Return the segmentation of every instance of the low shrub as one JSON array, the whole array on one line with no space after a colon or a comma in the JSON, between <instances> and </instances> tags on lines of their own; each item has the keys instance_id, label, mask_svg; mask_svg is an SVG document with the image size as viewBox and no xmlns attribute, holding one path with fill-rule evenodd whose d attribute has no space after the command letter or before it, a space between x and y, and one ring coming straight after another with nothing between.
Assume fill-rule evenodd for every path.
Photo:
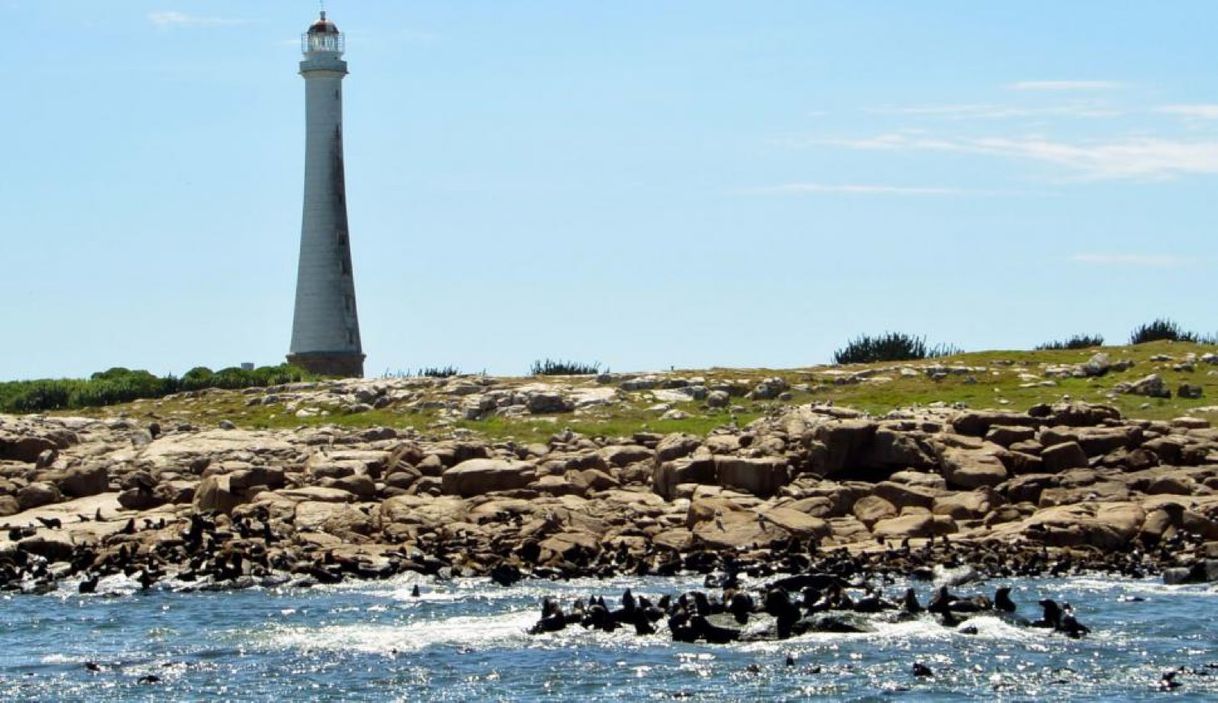
<instances>
[{"instance_id":1,"label":"low shrub","mask_svg":"<svg viewBox=\"0 0 1218 703\"><path fill-rule=\"evenodd\" d=\"M1139 344L1148 342L1166 340L1188 342L1199 342L1199 337L1194 333L1185 331L1175 322L1166 318L1161 318L1148 323L1142 324L1131 333L1130 344Z\"/></svg>"},{"instance_id":2,"label":"low shrub","mask_svg":"<svg viewBox=\"0 0 1218 703\"><path fill-rule=\"evenodd\" d=\"M1095 335L1077 334L1069 338L1062 340L1053 340L1036 346L1035 350L1075 350L1103 346L1104 339L1102 335Z\"/></svg>"},{"instance_id":3,"label":"low shrub","mask_svg":"<svg viewBox=\"0 0 1218 703\"><path fill-rule=\"evenodd\" d=\"M570 361L556 361L548 358L543 361L539 360L533 363L531 369L531 375L594 375L602 372L600 363L588 364Z\"/></svg>"},{"instance_id":4,"label":"low shrub","mask_svg":"<svg viewBox=\"0 0 1218 703\"><path fill-rule=\"evenodd\" d=\"M896 332L887 332L880 335L862 335L849 341L845 347L834 352L834 361L838 364L873 363L877 362L915 360L948 356L963 353L960 349L952 345L941 344L928 348L924 338Z\"/></svg>"},{"instance_id":5,"label":"low shrub","mask_svg":"<svg viewBox=\"0 0 1218 703\"><path fill-rule=\"evenodd\" d=\"M0 412L34 412L113 405L143 398L158 398L182 391L209 388L240 389L250 387L263 387L304 380L312 377L301 368L284 364L247 371L236 367L226 368L214 373L205 367L194 367L180 379L172 375L159 377L147 371L117 367L92 374L89 379L44 379L0 383Z\"/></svg>"}]
</instances>

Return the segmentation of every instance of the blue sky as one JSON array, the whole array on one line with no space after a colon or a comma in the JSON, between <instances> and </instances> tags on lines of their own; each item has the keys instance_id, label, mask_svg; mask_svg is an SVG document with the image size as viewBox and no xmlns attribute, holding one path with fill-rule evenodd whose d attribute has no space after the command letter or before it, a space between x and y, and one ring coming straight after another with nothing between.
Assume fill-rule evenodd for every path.
<instances>
[{"instance_id":1,"label":"blue sky","mask_svg":"<svg viewBox=\"0 0 1218 703\"><path fill-rule=\"evenodd\" d=\"M361 325L369 375L436 364L516 374L544 356L603 362L618 370L721 365L787 367L822 362L855 333L902 330L969 349L1022 348L1082 331L1124 341L1133 326L1165 314L1200 332L1213 332L1218 172L1218 4L1210 2L663 2L419 1L329 0L329 14L346 34L350 73L344 87L348 198ZM303 84L296 72L300 33L317 14L314 2L0 0L6 23L0 129L8 138L0 164L0 379L81 375L118 364L164 372L283 360L290 336L303 165Z\"/></svg>"}]
</instances>

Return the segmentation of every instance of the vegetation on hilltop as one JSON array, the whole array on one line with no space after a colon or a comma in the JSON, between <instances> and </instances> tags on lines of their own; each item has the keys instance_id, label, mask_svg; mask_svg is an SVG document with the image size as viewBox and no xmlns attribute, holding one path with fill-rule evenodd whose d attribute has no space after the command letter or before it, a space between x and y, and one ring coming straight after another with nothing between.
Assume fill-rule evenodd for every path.
<instances>
[{"instance_id":1,"label":"vegetation on hilltop","mask_svg":"<svg viewBox=\"0 0 1218 703\"><path fill-rule=\"evenodd\" d=\"M1140 325L1131 333L1130 344L1142 344L1155 341L1202 342L1213 343L1217 340L1211 338L1206 338L1196 333L1184 330L1175 321L1165 318L1161 318L1148 323Z\"/></svg>"},{"instance_id":2,"label":"vegetation on hilltop","mask_svg":"<svg viewBox=\"0 0 1218 703\"><path fill-rule=\"evenodd\" d=\"M1034 349L1039 350L1072 350L1085 349L1102 346L1105 338L1101 335L1077 334L1063 340L1053 340L1039 345Z\"/></svg>"},{"instance_id":3,"label":"vegetation on hilltop","mask_svg":"<svg viewBox=\"0 0 1218 703\"><path fill-rule=\"evenodd\" d=\"M724 424L741 426L786 404L829 403L858 409L880 416L898 408L932 404L1022 412L1036 404L1078 401L1110 405L1125 416L1162 421L1186 415L1218 419L1218 366L1212 363L1217 346L1182 342L1161 341L1132 346L1112 346L1099 349L970 352L930 361L888 362L848 367L822 366L792 369L687 369L656 374L660 381L697 379L708 388L732 388L729 406L712 408L705 401L673 400L671 390L661 399L660 390L618 391L611 403L558 414L491 415L477 419L463 418L459 408L470 399L445 383L416 380L398 392L409 397L371 410L353 411L343 405L307 398L310 391L285 393L276 403L250 403L250 393L218 390L136 401L111 407L70 411L93 417L123 416L144 421L188 422L211 428L224 419L244 428L290 429L302 426L377 427L412 428L427 437L475 436L496 441L541 442L565 428L590 436L629 436L638 432L704 434ZM1185 383L1202 388L1202 398L1154 398L1117 392L1116 385L1133 381L1157 373L1171 390ZM758 399L748 393L759 384L776 376L790 384L789 398ZM1107 355L1115 365L1103 376L1069 375L1069 368L1085 365L1099 351ZM500 393L537 385L539 379L533 377L491 378L487 388ZM594 378L546 379L558 390L604 388ZM613 378L619 384L638 375L621 373ZM661 407L681 412L671 416ZM327 393L317 386L317 396Z\"/></svg>"},{"instance_id":4,"label":"vegetation on hilltop","mask_svg":"<svg viewBox=\"0 0 1218 703\"><path fill-rule=\"evenodd\" d=\"M928 347L924 338L897 332L887 332L879 335L861 335L849 341L845 347L834 352L834 361L838 364L852 364L916 360L947 356L960 353L962 351L950 345L939 345Z\"/></svg>"},{"instance_id":5,"label":"vegetation on hilltop","mask_svg":"<svg viewBox=\"0 0 1218 703\"><path fill-rule=\"evenodd\" d=\"M547 359L543 360L537 360L532 365L530 373L535 376L580 375L595 375L602 372L600 362L590 364L572 361Z\"/></svg>"},{"instance_id":6,"label":"vegetation on hilltop","mask_svg":"<svg viewBox=\"0 0 1218 703\"><path fill-rule=\"evenodd\" d=\"M106 406L149 398L160 398L174 393L208 388L237 389L272 386L315 378L299 367L284 364L247 370L235 366L214 371L205 367L194 367L180 378L171 375L160 377L145 370L134 370L118 367L95 373L88 379L46 379L0 382L0 412L21 413Z\"/></svg>"}]
</instances>

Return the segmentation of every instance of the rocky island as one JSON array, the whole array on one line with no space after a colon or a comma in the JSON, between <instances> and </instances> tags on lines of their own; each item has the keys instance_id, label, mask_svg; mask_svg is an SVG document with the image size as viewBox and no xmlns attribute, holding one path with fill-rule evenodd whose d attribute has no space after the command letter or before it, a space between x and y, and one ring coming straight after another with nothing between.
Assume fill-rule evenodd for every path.
<instances>
[{"instance_id":1,"label":"rocky island","mask_svg":"<svg viewBox=\"0 0 1218 703\"><path fill-rule=\"evenodd\" d=\"M0 589L43 593L65 580L85 592L102 577L122 573L148 586L167 580L182 589L321 583L414 571L438 577L488 576L506 585L523 578L700 573L731 569L763 574L802 570L817 556L850 554L876 567L907 571L925 563L967 563L992 575L1107 571L1186 582L1217 577L1218 573L1218 431L1203 416L1207 408L1157 420L1127 417L1106 397L1142 402L1164 392L1163 374L1192 374L1200 396L1214 355L1142 352L1136 363L1129 354L1089 353L1076 362L904 363L852 369L827 367L800 374L721 372L709 376L667 373L516 379L472 376L325 381L237 391L204 390L80 414L0 415ZM1005 383L1051 395L1069 383L1092 384L1095 401L1062 398L1015 408L973 409L958 401L922 402L871 413L815 397L841 388L878 387L916 379L950 396L957 389ZM628 435L577 431L581 417L635 416L641 407L653 417ZM399 409L431 420L429 427L365 425ZM697 421L700 413L721 422L706 433L654 430L651 425ZM459 423L478 419L521 438L480 433ZM234 419L207 420L208 407L223 407Z\"/></svg>"}]
</instances>

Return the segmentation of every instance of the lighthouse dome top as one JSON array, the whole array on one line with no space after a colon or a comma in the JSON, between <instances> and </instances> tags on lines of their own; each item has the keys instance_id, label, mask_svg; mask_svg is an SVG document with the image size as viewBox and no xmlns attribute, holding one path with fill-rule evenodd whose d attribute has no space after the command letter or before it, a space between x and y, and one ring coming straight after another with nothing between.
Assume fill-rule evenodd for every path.
<instances>
[{"instance_id":1,"label":"lighthouse dome top","mask_svg":"<svg viewBox=\"0 0 1218 703\"><path fill-rule=\"evenodd\" d=\"M307 55L341 55L344 51L344 38L334 23L326 17L325 11L321 11L319 19L312 24L302 36L302 52Z\"/></svg>"},{"instance_id":2,"label":"lighthouse dome top","mask_svg":"<svg viewBox=\"0 0 1218 703\"><path fill-rule=\"evenodd\" d=\"M323 34L336 35L340 33L336 25L331 20L327 19L325 11L320 12L320 18L312 24L308 30L308 34Z\"/></svg>"}]
</instances>

